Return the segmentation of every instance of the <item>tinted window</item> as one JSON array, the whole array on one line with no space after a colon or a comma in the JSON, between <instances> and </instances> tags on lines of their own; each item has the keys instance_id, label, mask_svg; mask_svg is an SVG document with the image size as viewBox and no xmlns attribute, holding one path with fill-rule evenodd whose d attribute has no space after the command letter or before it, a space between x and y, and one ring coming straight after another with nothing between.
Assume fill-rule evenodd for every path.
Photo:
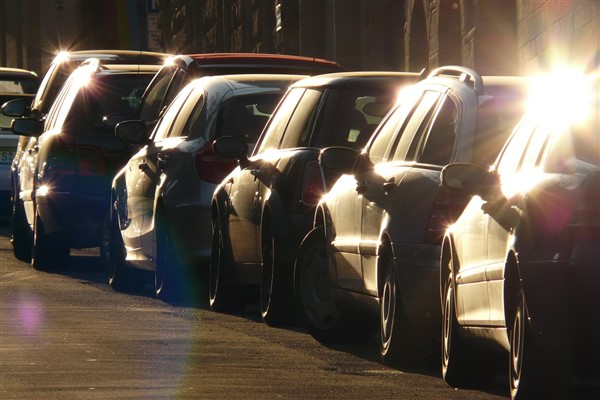
<instances>
[{"instance_id":1,"label":"tinted window","mask_svg":"<svg viewBox=\"0 0 600 400\"><path fill-rule=\"evenodd\" d=\"M315 120L317 116L320 100L323 94L322 90L307 89L300 103L293 113L284 134L283 140L278 148L283 149L301 147L305 147L309 145L310 137L310 133Z\"/></svg>"},{"instance_id":2,"label":"tinted window","mask_svg":"<svg viewBox=\"0 0 600 400\"><path fill-rule=\"evenodd\" d=\"M174 66L169 68L165 67L156 75L144 96L143 101L140 107L138 119L142 120L155 120L158 116L159 110L166 92L171 81L178 69Z\"/></svg>"},{"instance_id":3,"label":"tinted window","mask_svg":"<svg viewBox=\"0 0 600 400\"><path fill-rule=\"evenodd\" d=\"M167 137L174 136L180 136L180 132L173 132L173 125L175 120L179 115L184 104L193 90L193 86L189 86L179 93L179 94L168 107L164 114L160 119L154 131L154 140L161 140ZM201 110L203 106L203 102L196 104Z\"/></svg>"},{"instance_id":4,"label":"tinted window","mask_svg":"<svg viewBox=\"0 0 600 400\"><path fill-rule=\"evenodd\" d=\"M36 87L36 82L37 81L21 77L7 77L9 76L0 78L0 93L23 94L34 94Z\"/></svg>"},{"instance_id":5,"label":"tinted window","mask_svg":"<svg viewBox=\"0 0 600 400\"><path fill-rule=\"evenodd\" d=\"M275 112L265 132L260 140L260 144L257 148L256 154L278 147L286 127L292 114L301 98L304 93L305 89L301 88L297 88L289 91Z\"/></svg>"},{"instance_id":6,"label":"tinted window","mask_svg":"<svg viewBox=\"0 0 600 400\"><path fill-rule=\"evenodd\" d=\"M422 152L417 161L422 163L443 166L450 162L456 139L456 130L458 122L458 110L456 105L450 97L446 97L439 111L436 116L425 140L425 144Z\"/></svg>"},{"instance_id":7,"label":"tinted window","mask_svg":"<svg viewBox=\"0 0 600 400\"><path fill-rule=\"evenodd\" d=\"M128 74L118 75L114 74L101 77L94 79L78 91L79 95L73 99L73 104L68 111L66 124L72 124L80 128L87 127L89 131L78 128L78 132L92 134L92 128L102 128L108 133L112 133L114 129L103 126L103 117L113 114L120 114L125 119L131 119L141 93L152 78L152 74ZM63 106L68 108L69 100L67 96Z\"/></svg>"},{"instance_id":8,"label":"tinted window","mask_svg":"<svg viewBox=\"0 0 600 400\"><path fill-rule=\"evenodd\" d=\"M385 91L379 88L368 87L357 89L353 88L343 89L332 89L328 90L327 98L323 105L323 110L319 112L319 118L315 127L311 142L312 146L322 148L330 146L343 146L358 149L364 147L375 129L394 103L396 93L391 91Z\"/></svg>"},{"instance_id":9,"label":"tinted window","mask_svg":"<svg viewBox=\"0 0 600 400\"><path fill-rule=\"evenodd\" d=\"M600 120L596 118L595 122L580 126L565 127L563 131L553 132L552 139L545 164L545 171L549 172L572 173L582 171L582 172L600 169L600 135L598 135L598 126Z\"/></svg>"},{"instance_id":10,"label":"tinted window","mask_svg":"<svg viewBox=\"0 0 600 400\"><path fill-rule=\"evenodd\" d=\"M256 143L269 118L272 111L276 106L281 96L277 94L260 94L256 95L237 96L228 100L221 105L217 118L216 133L216 137L227 135L236 137L250 144Z\"/></svg>"},{"instance_id":11,"label":"tinted window","mask_svg":"<svg viewBox=\"0 0 600 400\"><path fill-rule=\"evenodd\" d=\"M400 137L393 155L393 160L400 161L411 161L416 159L418 149L421 147L423 141L427 124L432 116L441 93L432 91L426 91L407 121L400 129Z\"/></svg>"}]
</instances>

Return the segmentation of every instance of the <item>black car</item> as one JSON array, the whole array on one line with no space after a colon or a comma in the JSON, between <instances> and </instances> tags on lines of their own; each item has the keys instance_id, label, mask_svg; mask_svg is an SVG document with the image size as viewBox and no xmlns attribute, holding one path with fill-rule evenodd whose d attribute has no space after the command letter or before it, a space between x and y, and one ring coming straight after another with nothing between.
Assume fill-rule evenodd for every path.
<instances>
[{"instance_id":1,"label":"black car","mask_svg":"<svg viewBox=\"0 0 600 400\"><path fill-rule=\"evenodd\" d=\"M103 220L108 216L111 183L114 175L132 155L132 147L113 136L116 122L132 118L144 90L159 68L159 65L104 65L98 60L89 60L73 72L63 86L43 123L35 117L25 117L14 119L12 128L14 133L34 138L25 150L28 156L19 162L19 199L14 216L14 236L22 241L14 246L24 252L30 247L32 266L37 269L44 269L63 266L71 248L86 248L102 246L101 228Z\"/></svg>"},{"instance_id":2,"label":"black car","mask_svg":"<svg viewBox=\"0 0 600 400\"><path fill-rule=\"evenodd\" d=\"M16 99L5 104L2 108L2 114L11 118L20 117L29 117L43 122L64 83L73 71L77 69L84 61L92 58L98 60L105 65L162 65L169 54L151 52L122 50L82 50L78 51L61 52L56 55L33 95L33 99ZM19 196L20 191L19 170L21 161L29 156L24 151L26 147L35 148L36 137L23 135L19 137L10 168L10 177L12 197L11 231L11 240L15 257L24 261L30 261L31 241L31 232L22 226L19 221L14 220L15 216L21 219L22 211L22 201Z\"/></svg>"},{"instance_id":3,"label":"black car","mask_svg":"<svg viewBox=\"0 0 600 400\"><path fill-rule=\"evenodd\" d=\"M274 325L291 321L293 314L293 267L297 249L302 239L311 226L315 207L327 186L339 173L334 169L322 171L318 161L321 149L330 146L342 146L347 150L360 149L395 101L401 87L418 79L418 74L386 72L355 72L349 73L327 74L303 80L292 86L269 121L250 158L247 157L247 147L238 139L225 137L217 140L213 147L219 155L239 159L241 165L222 182L213 195L212 208L213 230L213 245L209 279L210 305L215 311L228 310L242 307L244 303L241 287L260 286L260 311L265 322Z\"/></svg>"}]
</instances>

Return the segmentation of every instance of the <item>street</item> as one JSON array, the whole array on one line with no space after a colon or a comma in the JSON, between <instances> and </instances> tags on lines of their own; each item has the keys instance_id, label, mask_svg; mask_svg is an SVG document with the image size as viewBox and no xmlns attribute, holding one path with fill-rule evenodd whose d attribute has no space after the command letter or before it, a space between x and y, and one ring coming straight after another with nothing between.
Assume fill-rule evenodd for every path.
<instances>
[{"instance_id":1,"label":"street","mask_svg":"<svg viewBox=\"0 0 600 400\"><path fill-rule=\"evenodd\" d=\"M277 329L266 326L261 320L257 309L250 307L246 312L236 315L217 314L209 310L206 304L167 304L154 298L150 289L141 293L119 293L111 290L96 250L72 251L71 262L67 270L50 273L36 271L13 257L7 226L3 224L0 230L0 399L275 399L502 399L508 397L501 376L491 388L476 390L453 390L441 380L437 363L429 368L411 371L386 368L378 359L377 339L363 346L322 346L301 328Z\"/></svg>"}]
</instances>

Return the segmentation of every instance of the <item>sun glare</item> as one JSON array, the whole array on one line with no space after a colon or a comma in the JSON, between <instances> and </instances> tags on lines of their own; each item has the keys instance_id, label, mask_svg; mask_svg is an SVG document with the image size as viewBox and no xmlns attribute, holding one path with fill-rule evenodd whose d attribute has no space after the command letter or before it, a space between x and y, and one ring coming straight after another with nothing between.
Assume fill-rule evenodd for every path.
<instances>
[{"instance_id":1,"label":"sun glare","mask_svg":"<svg viewBox=\"0 0 600 400\"><path fill-rule=\"evenodd\" d=\"M590 109L593 104L593 76L589 76L584 74L579 70L560 68L553 73L545 76L541 76L533 79L530 92L529 109L558 124L581 123L590 115Z\"/></svg>"}]
</instances>

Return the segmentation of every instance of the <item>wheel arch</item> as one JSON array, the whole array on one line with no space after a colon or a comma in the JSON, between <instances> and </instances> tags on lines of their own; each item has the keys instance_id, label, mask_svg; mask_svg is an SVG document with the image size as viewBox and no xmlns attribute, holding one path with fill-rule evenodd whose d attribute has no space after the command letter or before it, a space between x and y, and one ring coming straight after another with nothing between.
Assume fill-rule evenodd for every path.
<instances>
[{"instance_id":1,"label":"wheel arch","mask_svg":"<svg viewBox=\"0 0 600 400\"><path fill-rule=\"evenodd\" d=\"M378 250L377 263L376 262L377 270L377 282L378 292L381 297L381 288L382 288L386 278L386 270L389 260L395 258L393 247L391 239L387 233L383 233L380 239L380 245Z\"/></svg>"},{"instance_id":2,"label":"wheel arch","mask_svg":"<svg viewBox=\"0 0 600 400\"><path fill-rule=\"evenodd\" d=\"M518 255L513 249L508 254L506 259L505 266L504 281L505 279L503 298L504 296L504 314L505 322L508 328L509 322L513 319L518 303L518 296L522 288L522 281L520 271Z\"/></svg>"}]
</instances>

